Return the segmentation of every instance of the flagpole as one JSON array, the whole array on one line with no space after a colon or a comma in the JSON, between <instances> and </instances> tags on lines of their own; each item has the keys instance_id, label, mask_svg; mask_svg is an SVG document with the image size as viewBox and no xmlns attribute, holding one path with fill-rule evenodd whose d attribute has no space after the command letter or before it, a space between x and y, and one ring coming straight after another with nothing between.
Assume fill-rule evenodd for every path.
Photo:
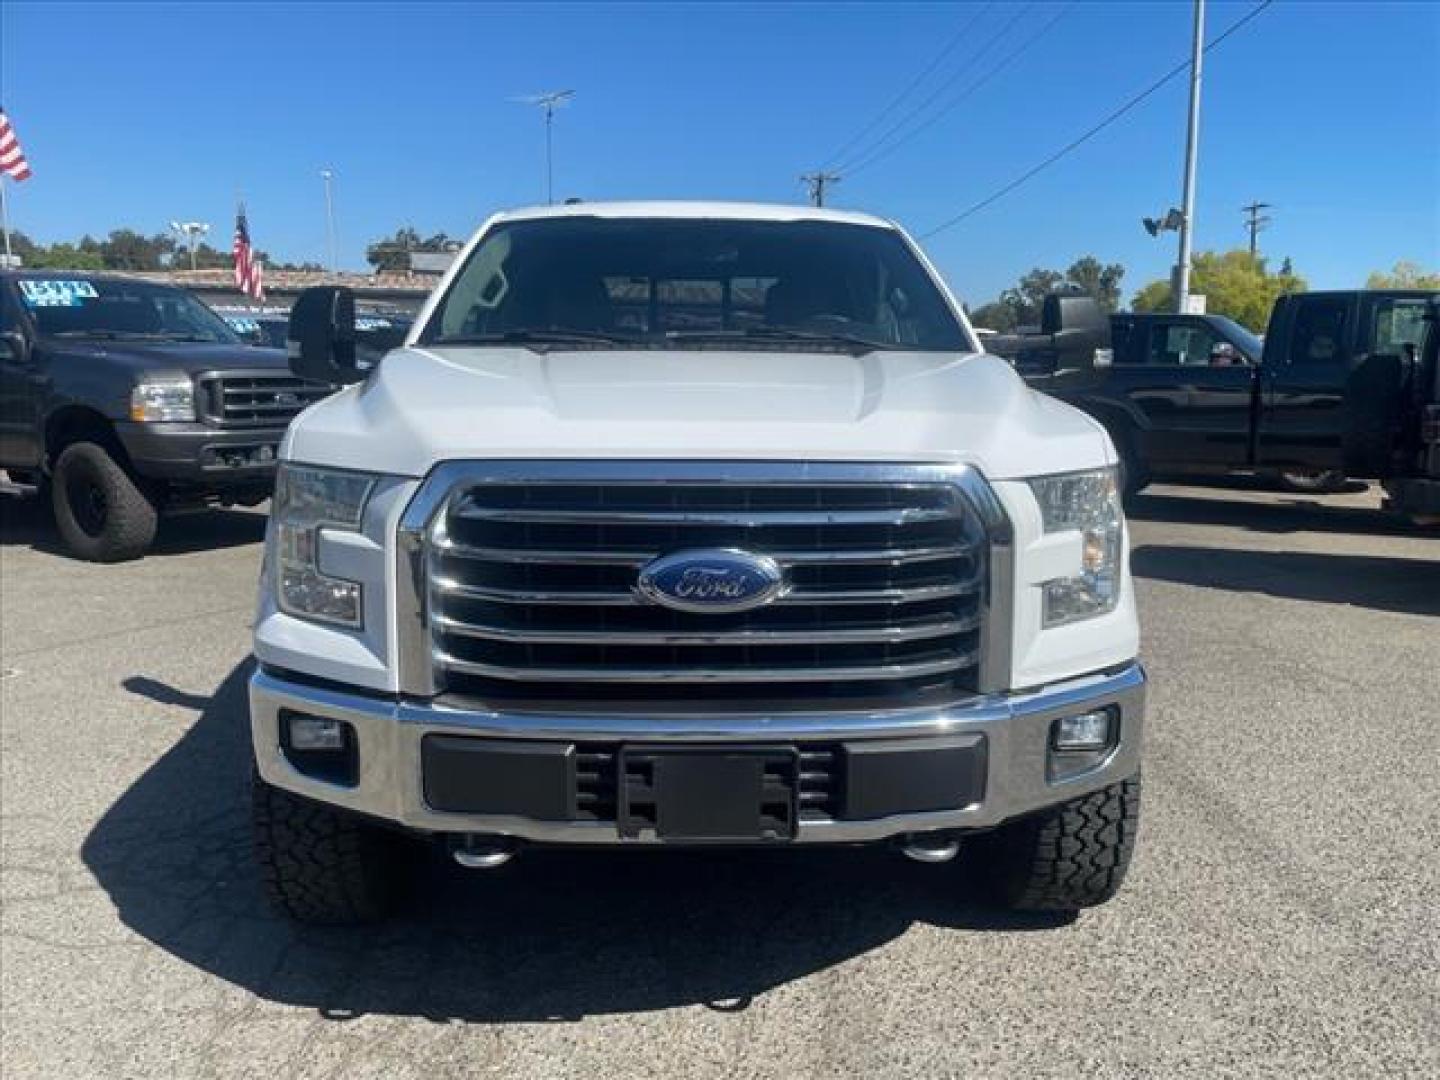
<instances>
[{"instance_id":1,"label":"flagpole","mask_svg":"<svg viewBox=\"0 0 1440 1080\"><path fill-rule=\"evenodd\" d=\"M11 266L13 259L11 244L11 236L8 219L8 204L5 192L5 181L3 175L0 175L0 229L3 229L4 245L7 269Z\"/></svg>"}]
</instances>

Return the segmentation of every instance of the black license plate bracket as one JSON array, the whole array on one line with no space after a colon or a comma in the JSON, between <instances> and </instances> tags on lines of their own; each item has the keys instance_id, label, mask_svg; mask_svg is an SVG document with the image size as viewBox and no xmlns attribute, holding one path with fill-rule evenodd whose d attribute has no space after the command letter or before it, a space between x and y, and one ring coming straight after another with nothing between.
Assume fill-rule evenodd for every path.
<instances>
[{"instance_id":1,"label":"black license plate bracket","mask_svg":"<svg viewBox=\"0 0 1440 1080\"><path fill-rule=\"evenodd\" d=\"M661 841L672 843L763 843L793 840L797 817L798 754L793 747L713 747L676 749L629 746L622 748L619 820L621 836L637 839L651 833Z\"/></svg>"}]
</instances>

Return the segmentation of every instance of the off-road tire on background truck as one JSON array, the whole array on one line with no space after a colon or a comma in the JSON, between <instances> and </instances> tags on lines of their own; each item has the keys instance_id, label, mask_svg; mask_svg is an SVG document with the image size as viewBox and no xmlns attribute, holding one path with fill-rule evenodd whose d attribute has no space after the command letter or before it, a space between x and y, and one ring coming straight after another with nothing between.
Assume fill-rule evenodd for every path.
<instances>
[{"instance_id":1,"label":"off-road tire on background truck","mask_svg":"<svg viewBox=\"0 0 1440 1080\"><path fill-rule=\"evenodd\" d=\"M55 463L50 483L55 520L67 548L78 557L95 562L118 562L139 558L150 548L156 533L158 518L157 507L104 446L82 440L64 448Z\"/></svg>"}]
</instances>

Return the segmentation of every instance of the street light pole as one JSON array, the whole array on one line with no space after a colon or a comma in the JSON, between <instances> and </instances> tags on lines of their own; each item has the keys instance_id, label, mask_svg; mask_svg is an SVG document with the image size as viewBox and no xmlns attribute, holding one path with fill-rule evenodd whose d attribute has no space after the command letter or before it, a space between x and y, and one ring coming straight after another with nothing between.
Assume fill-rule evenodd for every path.
<instances>
[{"instance_id":1,"label":"street light pole","mask_svg":"<svg viewBox=\"0 0 1440 1080\"><path fill-rule=\"evenodd\" d=\"M200 237L207 234L210 227L208 223L198 222L187 222L171 221L170 228L185 239L188 249L190 268L193 273L197 268L197 242Z\"/></svg>"},{"instance_id":2,"label":"street light pole","mask_svg":"<svg viewBox=\"0 0 1440 1080\"><path fill-rule=\"evenodd\" d=\"M1191 271L1192 241L1201 90L1205 4L1204 0L1194 0L1194 13L1188 125L1184 174L1182 217L1179 232L1179 252L1177 272L1176 301L1176 312L1184 312L1188 306Z\"/></svg>"},{"instance_id":3,"label":"street light pole","mask_svg":"<svg viewBox=\"0 0 1440 1080\"><path fill-rule=\"evenodd\" d=\"M333 182L333 171L327 168L322 170L320 174L324 184L326 208L327 234L327 258L329 269L332 274L337 273L337 248L332 186Z\"/></svg>"}]
</instances>

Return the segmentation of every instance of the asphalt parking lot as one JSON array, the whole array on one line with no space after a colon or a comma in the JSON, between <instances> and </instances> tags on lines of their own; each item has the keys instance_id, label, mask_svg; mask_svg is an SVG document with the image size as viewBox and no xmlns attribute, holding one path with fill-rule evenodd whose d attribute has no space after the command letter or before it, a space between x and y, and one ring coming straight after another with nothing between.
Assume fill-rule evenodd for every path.
<instances>
[{"instance_id":1,"label":"asphalt parking lot","mask_svg":"<svg viewBox=\"0 0 1440 1080\"><path fill-rule=\"evenodd\" d=\"M3 940L0 951L4 1077L315 1077L1094 1076L1432 1076L1440 1074L1440 540L1379 516L1370 492L1314 499L1241 487L1155 487L1136 503L1134 557L1152 688L1141 837L1133 874L1118 900L1071 922L993 916L966 899L962 863L936 869L875 851L748 855L529 855L490 877L435 864L412 914L371 932L297 930L265 909L248 857L244 696L248 634L263 515L238 511L170 522L155 554L136 564L94 567L60 557L39 509L4 501L0 590L0 811L3 815Z\"/></svg>"}]
</instances>

